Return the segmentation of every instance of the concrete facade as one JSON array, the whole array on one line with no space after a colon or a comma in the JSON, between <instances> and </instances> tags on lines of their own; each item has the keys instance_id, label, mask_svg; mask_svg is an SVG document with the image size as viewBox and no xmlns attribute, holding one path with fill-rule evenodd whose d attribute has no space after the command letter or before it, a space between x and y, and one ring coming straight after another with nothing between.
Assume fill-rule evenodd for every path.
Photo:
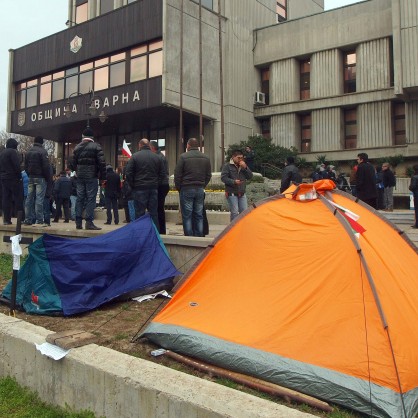
<instances>
[{"instance_id":1,"label":"concrete facade","mask_svg":"<svg viewBox=\"0 0 418 418\"><path fill-rule=\"evenodd\" d=\"M416 162L418 155L418 138L416 125L417 107L416 53L418 38L414 33L417 23L417 6L415 1L405 0L370 0L349 6L286 22L256 31L258 41L254 51L254 64L261 69L270 68L269 88L270 102L268 106L258 106L254 112L257 119L270 121L270 135L275 143L286 147L294 146L301 152L300 156L309 161L316 161L317 156L326 154L328 160L352 160L360 152L367 152L371 158L380 158L401 154L412 162ZM344 53L354 51L356 58L356 86L354 92L344 94ZM344 112L349 109L356 111L356 146L352 148L345 145L345 131ZM304 60L310 60L310 99L300 99L300 63ZM403 106L405 130L403 142L395 142L395 104ZM310 151L303 152L301 142L302 115L311 115Z\"/></svg>"}]
</instances>

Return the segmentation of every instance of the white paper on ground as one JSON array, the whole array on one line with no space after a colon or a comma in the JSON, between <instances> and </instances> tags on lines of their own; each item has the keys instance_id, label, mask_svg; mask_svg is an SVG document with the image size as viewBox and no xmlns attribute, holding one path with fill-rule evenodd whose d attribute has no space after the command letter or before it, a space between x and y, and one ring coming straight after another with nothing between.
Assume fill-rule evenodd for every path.
<instances>
[{"instance_id":1,"label":"white paper on ground","mask_svg":"<svg viewBox=\"0 0 418 418\"><path fill-rule=\"evenodd\" d=\"M59 360L66 356L69 352L71 350L66 350L59 347L55 345L46 342L40 345L36 344L35 344L38 351L39 351L44 355L55 360Z\"/></svg>"},{"instance_id":2,"label":"white paper on ground","mask_svg":"<svg viewBox=\"0 0 418 418\"><path fill-rule=\"evenodd\" d=\"M162 291L147 295L145 295L134 298L132 299L140 303L146 300L149 300L154 299L158 296L160 295L164 297L171 298L171 296L164 290L162 290Z\"/></svg>"}]
</instances>

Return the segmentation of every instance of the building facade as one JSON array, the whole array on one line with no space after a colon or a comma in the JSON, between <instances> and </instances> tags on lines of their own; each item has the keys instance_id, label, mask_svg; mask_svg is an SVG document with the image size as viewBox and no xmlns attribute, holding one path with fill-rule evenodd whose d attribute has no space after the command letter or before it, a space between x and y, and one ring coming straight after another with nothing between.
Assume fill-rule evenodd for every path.
<instances>
[{"instance_id":1,"label":"building facade","mask_svg":"<svg viewBox=\"0 0 418 418\"><path fill-rule=\"evenodd\" d=\"M68 0L68 29L10 52L8 115L7 131L30 136L41 135L58 143L57 155L60 166L64 166L87 123L92 127L109 163L118 166L126 164L120 150L125 139L134 152L141 137L158 141L173 168L189 137L199 138L203 150L210 157L214 171L220 170L227 147L256 134L270 135L275 143L287 147L294 146L309 162L324 154L334 161L351 159L360 149L375 158L399 154L411 159L418 155L418 136L416 130L418 74L414 73L417 18L416 2L409 0L371 0L323 13L323 0Z\"/></svg>"}]
</instances>

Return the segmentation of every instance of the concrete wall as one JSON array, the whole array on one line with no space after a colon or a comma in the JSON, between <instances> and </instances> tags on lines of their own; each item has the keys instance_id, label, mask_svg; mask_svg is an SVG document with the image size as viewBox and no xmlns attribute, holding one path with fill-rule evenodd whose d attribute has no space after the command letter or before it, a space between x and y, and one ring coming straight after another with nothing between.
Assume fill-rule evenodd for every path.
<instances>
[{"instance_id":1,"label":"concrete wall","mask_svg":"<svg viewBox=\"0 0 418 418\"><path fill-rule=\"evenodd\" d=\"M64 359L57 361L48 358L36 350L35 344L43 344L50 331L15 318L0 314L0 376L12 376L22 385L38 393L42 401L64 407L69 406L77 411L87 409L94 412L97 417L116 418L176 418L180 417L211 418L231 417L244 418L264 417L268 418L309 417L310 415L240 392L194 376L179 372L151 362L133 357L93 344L73 349Z\"/></svg>"}]
</instances>

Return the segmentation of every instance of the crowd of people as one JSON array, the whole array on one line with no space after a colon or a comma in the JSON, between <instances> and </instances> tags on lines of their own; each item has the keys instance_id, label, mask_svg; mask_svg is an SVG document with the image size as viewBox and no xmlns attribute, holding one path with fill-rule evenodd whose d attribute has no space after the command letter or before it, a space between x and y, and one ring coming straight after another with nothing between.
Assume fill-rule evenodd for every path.
<instances>
[{"instance_id":1,"label":"crowd of people","mask_svg":"<svg viewBox=\"0 0 418 418\"><path fill-rule=\"evenodd\" d=\"M47 227L63 218L63 222L75 221L76 229L83 229L83 219L87 230L101 230L94 222L94 211L99 190L103 199L100 204L106 207L107 225L119 223L119 206L124 209L125 223L133 221L148 212L160 234L166 234L165 199L169 191L169 172L167 159L159 149L157 142L144 138L139 141L139 149L129 160L124 170L106 165L102 148L94 139L93 131L88 126L83 132L81 141L75 148L66 170L55 175L41 136L34 137L33 145L22 159L17 150L18 142L13 137L7 140L5 148L0 151L1 199L4 225L11 225L13 217L21 210L24 224L39 227ZM174 171L174 186L178 190L184 235L202 237L209 232L204 206L205 190L212 176L210 159L199 150L199 142L194 137L187 141L186 152L180 155ZM376 167L370 162L367 153L360 153L348 177L344 171L338 174L334 165L318 164L310 177L313 182L325 179L332 180L340 190L349 192L375 209L393 212L393 190L396 185L396 177L388 162ZM225 186L225 195L229 206L231 222L248 207L246 184L253 176L255 153L248 145L244 151L238 150L233 151L230 160L222 166L221 179ZM294 157L290 156L286 160L279 193L283 193L292 183L298 184L303 181L295 162ZM418 208L418 165L415 165L410 187L414 197L415 213Z\"/></svg>"}]
</instances>

